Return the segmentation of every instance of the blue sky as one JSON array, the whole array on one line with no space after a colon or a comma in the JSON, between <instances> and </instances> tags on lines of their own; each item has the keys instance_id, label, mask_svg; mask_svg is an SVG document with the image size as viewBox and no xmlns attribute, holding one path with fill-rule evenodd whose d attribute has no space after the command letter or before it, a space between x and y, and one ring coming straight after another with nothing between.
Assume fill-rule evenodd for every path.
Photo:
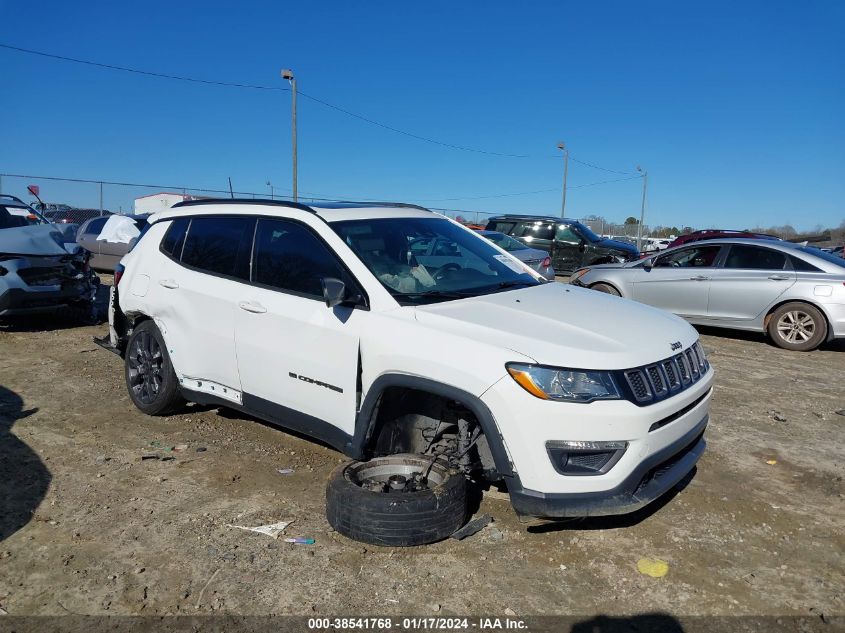
<instances>
[{"instance_id":1,"label":"blue sky","mask_svg":"<svg viewBox=\"0 0 845 633\"><path fill-rule=\"evenodd\" d=\"M640 163L649 171L648 224L739 227L790 223L799 228L838 224L845 219L845 2L416 2L257 2L31 3L0 1L1 43L110 64L219 81L284 86L279 68L293 67L303 92L397 128L447 143L530 158L503 157L444 148L385 130L299 97L299 187L301 194L414 201L435 207L559 214L562 163L555 143L565 139L573 158L627 173ZM284 194L291 187L290 93L206 86L94 68L0 49L2 172L226 189L229 175L238 191L265 191L268 178ZM587 187L577 186L624 177L571 162L566 215L599 214L617 220L640 213L640 179ZM96 187L41 182L44 199L97 206ZM106 188L106 207L128 207L141 190ZM22 195L27 181L3 178L3 191ZM536 191L528 196L485 197Z\"/></svg>"}]
</instances>

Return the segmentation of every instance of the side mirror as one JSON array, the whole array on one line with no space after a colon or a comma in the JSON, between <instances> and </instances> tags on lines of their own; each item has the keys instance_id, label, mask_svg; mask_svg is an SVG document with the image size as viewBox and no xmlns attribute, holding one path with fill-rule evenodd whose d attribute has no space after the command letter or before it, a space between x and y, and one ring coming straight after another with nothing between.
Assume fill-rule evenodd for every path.
<instances>
[{"instance_id":1,"label":"side mirror","mask_svg":"<svg viewBox=\"0 0 845 633\"><path fill-rule=\"evenodd\" d=\"M346 298L346 288L344 282L336 278L326 277L321 280L323 296L327 307L331 308L343 303Z\"/></svg>"},{"instance_id":2,"label":"side mirror","mask_svg":"<svg viewBox=\"0 0 845 633\"><path fill-rule=\"evenodd\" d=\"M586 243L584 239L582 238L579 243L579 244L578 248L580 252L584 252L586 249Z\"/></svg>"},{"instance_id":3,"label":"side mirror","mask_svg":"<svg viewBox=\"0 0 845 633\"><path fill-rule=\"evenodd\" d=\"M654 259L652 258L647 258L643 264L643 269L647 272L649 272L653 267L654 263Z\"/></svg>"}]
</instances>

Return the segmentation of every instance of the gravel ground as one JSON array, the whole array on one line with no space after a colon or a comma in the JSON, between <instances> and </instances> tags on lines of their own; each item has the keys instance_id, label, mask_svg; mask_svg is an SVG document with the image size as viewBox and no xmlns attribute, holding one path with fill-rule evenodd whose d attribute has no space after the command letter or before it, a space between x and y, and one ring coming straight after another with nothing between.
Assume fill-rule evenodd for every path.
<instances>
[{"instance_id":1,"label":"gravel ground","mask_svg":"<svg viewBox=\"0 0 845 633\"><path fill-rule=\"evenodd\" d=\"M493 515L494 522L471 538L412 549L376 548L349 541L331 530L323 514L326 476L343 458L330 449L227 410L193 407L167 418L147 418L132 406L124 388L122 360L91 343L106 327L66 327L48 319L0 329L0 610L11 615L115 614L413 614L625 615L634 613L796 615L822 619L843 613L845 542L843 535L843 456L845 393L845 343L838 342L810 354L790 353L771 346L758 336L703 330L703 343L717 372L707 450L694 477L682 490L633 516L542 525L520 523L502 493L486 493L479 510ZM314 537L316 545L292 545L231 527L292 519L286 535ZM668 562L668 574L656 579L638 572L637 562L646 557ZM169 458L141 460L146 452Z\"/></svg>"}]
</instances>

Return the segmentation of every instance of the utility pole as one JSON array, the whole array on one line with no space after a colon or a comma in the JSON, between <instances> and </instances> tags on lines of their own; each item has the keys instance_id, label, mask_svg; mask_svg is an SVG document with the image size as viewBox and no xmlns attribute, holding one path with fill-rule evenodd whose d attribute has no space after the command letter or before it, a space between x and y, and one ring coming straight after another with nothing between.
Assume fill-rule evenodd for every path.
<instances>
[{"instance_id":1,"label":"utility pole","mask_svg":"<svg viewBox=\"0 0 845 633\"><path fill-rule=\"evenodd\" d=\"M101 217L103 214L103 184L101 181L99 184L99 210Z\"/></svg>"},{"instance_id":2,"label":"utility pole","mask_svg":"<svg viewBox=\"0 0 845 633\"><path fill-rule=\"evenodd\" d=\"M643 170L639 165L635 168L642 174L643 182L641 209L640 221L638 225L637 238L637 247L640 252L642 252L642 229L644 221L644 216L646 203L648 176L648 172Z\"/></svg>"},{"instance_id":3,"label":"utility pole","mask_svg":"<svg viewBox=\"0 0 845 633\"><path fill-rule=\"evenodd\" d=\"M271 182L271 181L268 180L266 184L270 189L271 193L271 200L275 199L274 198L274 187Z\"/></svg>"},{"instance_id":4,"label":"utility pole","mask_svg":"<svg viewBox=\"0 0 845 633\"><path fill-rule=\"evenodd\" d=\"M567 187L568 162L569 156L569 152L564 142L559 142L557 146L563 153L564 160L563 183L561 217L565 217L565 211Z\"/></svg>"},{"instance_id":5,"label":"utility pole","mask_svg":"<svg viewBox=\"0 0 845 633\"><path fill-rule=\"evenodd\" d=\"M292 128L292 144L293 166L293 200L295 203L298 199L297 178L297 129L296 110L297 94L296 79L291 69L283 69L281 72L281 77L289 81L291 86L292 94L292 106L291 110Z\"/></svg>"}]
</instances>

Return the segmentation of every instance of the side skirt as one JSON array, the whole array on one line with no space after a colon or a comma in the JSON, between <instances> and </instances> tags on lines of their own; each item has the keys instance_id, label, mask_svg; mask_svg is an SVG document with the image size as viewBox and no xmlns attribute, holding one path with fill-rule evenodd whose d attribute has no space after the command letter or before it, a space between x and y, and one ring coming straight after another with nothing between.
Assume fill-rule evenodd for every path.
<instances>
[{"instance_id":1,"label":"side skirt","mask_svg":"<svg viewBox=\"0 0 845 633\"><path fill-rule=\"evenodd\" d=\"M183 387L180 391L186 400L203 405L222 406L254 416L281 428L290 430L315 439L325 443L337 450L348 455L352 437L334 425L323 420L247 393L243 393L241 404L216 396L201 392L191 390Z\"/></svg>"}]
</instances>

